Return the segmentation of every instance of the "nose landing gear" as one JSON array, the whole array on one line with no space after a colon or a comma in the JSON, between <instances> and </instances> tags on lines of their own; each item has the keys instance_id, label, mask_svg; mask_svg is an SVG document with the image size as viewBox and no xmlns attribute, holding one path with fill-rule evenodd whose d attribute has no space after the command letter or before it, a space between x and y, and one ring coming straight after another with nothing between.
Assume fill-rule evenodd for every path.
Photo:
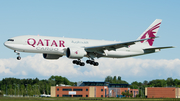
<instances>
[{"instance_id":1,"label":"nose landing gear","mask_svg":"<svg viewBox=\"0 0 180 101\"><path fill-rule=\"evenodd\" d=\"M21 57L19 56L18 55L17 60L21 60Z\"/></svg>"},{"instance_id":2,"label":"nose landing gear","mask_svg":"<svg viewBox=\"0 0 180 101\"><path fill-rule=\"evenodd\" d=\"M15 54L16 52L18 56L17 59L17 60L21 60L20 53L18 51L14 50Z\"/></svg>"}]
</instances>

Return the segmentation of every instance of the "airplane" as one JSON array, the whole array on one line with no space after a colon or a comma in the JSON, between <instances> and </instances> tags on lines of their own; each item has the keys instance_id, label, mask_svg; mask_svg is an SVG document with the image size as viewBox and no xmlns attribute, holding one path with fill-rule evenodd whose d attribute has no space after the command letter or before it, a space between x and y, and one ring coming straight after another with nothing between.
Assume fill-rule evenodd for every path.
<instances>
[{"instance_id":1,"label":"airplane","mask_svg":"<svg viewBox=\"0 0 180 101\"><path fill-rule=\"evenodd\" d=\"M62 37L57 37L39 36L27 35L23 36L19 36L8 39L4 44L7 47L13 50L18 55L17 60L21 60L20 53L21 52L38 53L42 53L43 57L46 59L58 59L63 56L66 56L71 59L76 59L72 61L73 63L74 64L82 66L85 66L85 63L80 60L84 57L90 58L86 61L86 63L92 65L97 66L100 64L97 62L95 62L95 58L100 58L104 57L109 58L123 58L142 55L158 52L162 49L170 48L174 48L173 46L161 47L154 47L152 46L154 41L157 36L156 36L162 21L161 19L157 19L136 39L138 40L124 42L116 41L95 40L89 39L68 38Z\"/></svg>"}]
</instances>

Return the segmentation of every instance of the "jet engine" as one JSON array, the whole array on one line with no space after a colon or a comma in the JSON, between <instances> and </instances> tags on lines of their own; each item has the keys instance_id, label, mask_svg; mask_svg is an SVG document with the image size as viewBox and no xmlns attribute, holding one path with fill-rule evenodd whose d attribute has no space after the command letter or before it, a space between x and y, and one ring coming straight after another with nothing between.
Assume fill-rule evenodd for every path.
<instances>
[{"instance_id":1,"label":"jet engine","mask_svg":"<svg viewBox=\"0 0 180 101\"><path fill-rule=\"evenodd\" d=\"M67 48L66 52L66 56L69 58L74 59L80 59L84 57L86 54L87 56L87 52L83 49L85 48L69 48L71 47Z\"/></svg>"},{"instance_id":2,"label":"jet engine","mask_svg":"<svg viewBox=\"0 0 180 101\"><path fill-rule=\"evenodd\" d=\"M43 54L43 57L46 59L60 59L58 58L62 57L62 55L50 54Z\"/></svg>"}]
</instances>

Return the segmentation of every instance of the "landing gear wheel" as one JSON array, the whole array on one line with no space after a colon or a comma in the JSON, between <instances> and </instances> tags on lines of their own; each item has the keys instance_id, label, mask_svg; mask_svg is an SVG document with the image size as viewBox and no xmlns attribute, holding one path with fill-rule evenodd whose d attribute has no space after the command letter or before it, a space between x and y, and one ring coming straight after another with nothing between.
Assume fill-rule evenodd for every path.
<instances>
[{"instance_id":1,"label":"landing gear wheel","mask_svg":"<svg viewBox=\"0 0 180 101\"><path fill-rule=\"evenodd\" d=\"M81 61L80 66L85 66L85 64L86 63L82 62Z\"/></svg>"},{"instance_id":2,"label":"landing gear wheel","mask_svg":"<svg viewBox=\"0 0 180 101\"><path fill-rule=\"evenodd\" d=\"M73 64L76 64L77 62L77 60L73 60Z\"/></svg>"},{"instance_id":3,"label":"landing gear wheel","mask_svg":"<svg viewBox=\"0 0 180 101\"><path fill-rule=\"evenodd\" d=\"M86 62L88 65L91 61L92 60L86 60Z\"/></svg>"},{"instance_id":4,"label":"landing gear wheel","mask_svg":"<svg viewBox=\"0 0 180 101\"><path fill-rule=\"evenodd\" d=\"M95 63L92 65L97 66L100 64L98 62L93 62Z\"/></svg>"},{"instance_id":5,"label":"landing gear wheel","mask_svg":"<svg viewBox=\"0 0 180 101\"><path fill-rule=\"evenodd\" d=\"M19 56L18 55L17 60L21 60L21 57Z\"/></svg>"},{"instance_id":6,"label":"landing gear wheel","mask_svg":"<svg viewBox=\"0 0 180 101\"><path fill-rule=\"evenodd\" d=\"M90 63L92 66L95 62L94 61L90 61Z\"/></svg>"},{"instance_id":7,"label":"landing gear wheel","mask_svg":"<svg viewBox=\"0 0 180 101\"><path fill-rule=\"evenodd\" d=\"M79 61L77 61L76 64L79 65L82 63Z\"/></svg>"}]
</instances>

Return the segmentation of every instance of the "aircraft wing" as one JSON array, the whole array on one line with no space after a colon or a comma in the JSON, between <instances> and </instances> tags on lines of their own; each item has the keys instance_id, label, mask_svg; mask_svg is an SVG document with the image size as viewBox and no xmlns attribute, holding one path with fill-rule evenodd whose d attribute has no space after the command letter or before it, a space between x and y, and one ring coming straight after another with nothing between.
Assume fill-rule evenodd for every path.
<instances>
[{"instance_id":1,"label":"aircraft wing","mask_svg":"<svg viewBox=\"0 0 180 101\"><path fill-rule=\"evenodd\" d=\"M91 52L104 53L104 50L109 50L107 51L114 50L115 50L119 48L125 47L129 47L131 45L136 44L134 43L138 42L150 39L155 38L157 37L152 37L150 38L142 39L133 41L118 43L110 44L106 45L94 46L89 47L85 47L85 49L87 52Z\"/></svg>"}]
</instances>

